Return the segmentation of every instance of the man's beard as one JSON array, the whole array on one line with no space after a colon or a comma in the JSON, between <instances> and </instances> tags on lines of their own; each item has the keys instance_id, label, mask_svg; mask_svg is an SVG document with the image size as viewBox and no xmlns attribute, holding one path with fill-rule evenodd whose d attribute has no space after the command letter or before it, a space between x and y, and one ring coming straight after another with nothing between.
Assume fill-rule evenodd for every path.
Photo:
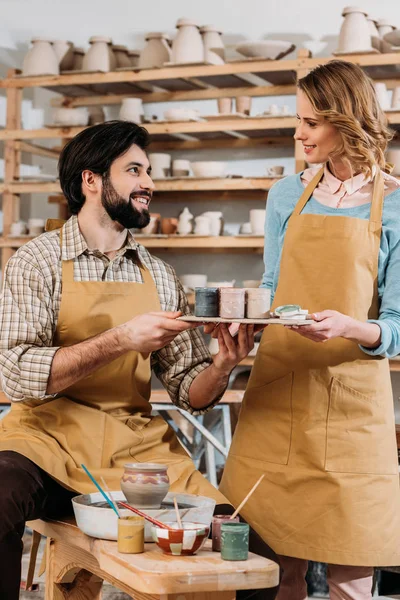
<instances>
[{"instance_id":1,"label":"man's beard","mask_svg":"<svg viewBox=\"0 0 400 600\"><path fill-rule=\"evenodd\" d=\"M131 202L135 195L139 196L151 196L147 192L143 191L136 193L133 191L128 200L120 196L112 185L109 175L107 174L102 177L102 190L101 201L104 208L111 219L116 221L126 229L136 228L141 229L147 226L150 221L150 215L146 207L141 211L135 208Z\"/></svg>"}]
</instances>

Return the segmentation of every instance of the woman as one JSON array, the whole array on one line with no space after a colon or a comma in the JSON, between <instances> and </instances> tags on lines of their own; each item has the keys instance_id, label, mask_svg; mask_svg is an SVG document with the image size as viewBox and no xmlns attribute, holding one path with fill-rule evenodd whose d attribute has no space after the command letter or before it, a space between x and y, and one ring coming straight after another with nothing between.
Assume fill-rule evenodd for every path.
<instances>
[{"instance_id":1,"label":"woman","mask_svg":"<svg viewBox=\"0 0 400 600\"><path fill-rule=\"evenodd\" d=\"M294 138L303 145L308 163L316 166L276 183L270 193L267 202L264 286L272 289L273 305L298 304L313 314L314 324L298 327L270 326L264 333L245 395L241 413L220 489L235 506L243 497L243 487L265 473L262 484L243 510L243 516L279 555L283 572L278 600L305 600L307 592L304 578L308 560L327 562L331 599L371 599L373 566L400 565L400 498L392 390L387 357L400 353L400 182L384 172L384 152L391 137L370 80L357 65L334 60L315 69L298 82L298 127Z\"/></svg>"}]
</instances>

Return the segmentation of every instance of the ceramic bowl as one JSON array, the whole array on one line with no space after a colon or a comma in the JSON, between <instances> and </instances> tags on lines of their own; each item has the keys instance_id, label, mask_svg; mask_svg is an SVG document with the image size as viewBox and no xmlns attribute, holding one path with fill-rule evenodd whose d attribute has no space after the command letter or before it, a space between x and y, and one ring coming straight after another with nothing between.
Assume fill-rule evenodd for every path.
<instances>
[{"instance_id":1,"label":"ceramic bowl","mask_svg":"<svg viewBox=\"0 0 400 600\"><path fill-rule=\"evenodd\" d=\"M226 165L224 162L214 161L196 161L191 163L192 170L195 177L202 177L200 178L209 177L207 178L224 177L226 169Z\"/></svg>"},{"instance_id":2,"label":"ceramic bowl","mask_svg":"<svg viewBox=\"0 0 400 600\"><path fill-rule=\"evenodd\" d=\"M165 553L178 556L192 555L198 552L204 544L208 537L210 528L200 523L190 522L183 523L182 530L175 521L165 523L174 529L170 530L153 526L151 529L153 540L161 549Z\"/></svg>"},{"instance_id":3,"label":"ceramic bowl","mask_svg":"<svg viewBox=\"0 0 400 600\"><path fill-rule=\"evenodd\" d=\"M237 52L247 57L257 57L275 60L280 59L294 50L295 46L289 41L273 40L263 40L265 41L243 42L234 47Z\"/></svg>"},{"instance_id":4,"label":"ceramic bowl","mask_svg":"<svg viewBox=\"0 0 400 600\"><path fill-rule=\"evenodd\" d=\"M59 107L54 110L53 116L55 125L66 126L84 126L88 124L89 114L86 108L75 108Z\"/></svg>"},{"instance_id":5,"label":"ceramic bowl","mask_svg":"<svg viewBox=\"0 0 400 600\"><path fill-rule=\"evenodd\" d=\"M201 274L186 274L181 276L180 275L180 280L183 286L187 289L193 291L197 287L207 287L207 275Z\"/></svg>"},{"instance_id":6,"label":"ceramic bowl","mask_svg":"<svg viewBox=\"0 0 400 600\"><path fill-rule=\"evenodd\" d=\"M187 121L193 119L197 119L199 116L199 111L195 109L183 108L172 108L164 111L164 116L165 120L170 121Z\"/></svg>"}]
</instances>

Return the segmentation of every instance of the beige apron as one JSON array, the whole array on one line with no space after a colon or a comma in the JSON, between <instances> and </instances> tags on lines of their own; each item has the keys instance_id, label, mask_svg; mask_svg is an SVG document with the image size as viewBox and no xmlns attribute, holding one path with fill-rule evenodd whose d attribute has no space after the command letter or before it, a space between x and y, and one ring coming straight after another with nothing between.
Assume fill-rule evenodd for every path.
<instances>
[{"instance_id":1,"label":"beige apron","mask_svg":"<svg viewBox=\"0 0 400 600\"><path fill-rule=\"evenodd\" d=\"M13 450L27 457L66 487L81 493L97 491L80 466L85 464L97 480L103 475L111 488L118 491L125 462L156 462L167 464L172 491L205 495L213 498L220 504L227 500L198 472L173 431L160 416L152 416L150 402L151 380L150 354L130 351L65 390L61 397L41 401L33 400L13 403L11 412L0 423L0 450ZM157 289L149 271L140 263L143 283L122 282L76 282L73 277L74 261L68 259L62 263L62 297L54 345L67 346L78 343L123 323L139 314L161 310Z\"/></svg>"},{"instance_id":2,"label":"beige apron","mask_svg":"<svg viewBox=\"0 0 400 600\"><path fill-rule=\"evenodd\" d=\"M372 566L400 564L400 499L393 402L388 360L365 354L355 342L340 338L317 344L283 327L271 326L265 330L249 381L220 489L235 506L240 502L245 492L264 472L264 481L242 511L243 516L278 554L336 564ZM361 321L378 317L377 277L383 206L383 179L380 170L375 178L370 220L300 213L323 175L322 168L304 191L289 221L283 248L279 281L273 306L296 303L312 312L331 308Z\"/></svg>"}]
</instances>

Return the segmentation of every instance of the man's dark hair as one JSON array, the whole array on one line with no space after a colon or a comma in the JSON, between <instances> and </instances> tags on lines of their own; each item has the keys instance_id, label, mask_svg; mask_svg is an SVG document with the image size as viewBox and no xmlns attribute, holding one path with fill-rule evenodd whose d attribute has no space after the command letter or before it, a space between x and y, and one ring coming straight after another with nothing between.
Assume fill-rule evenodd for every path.
<instances>
[{"instance_id":1,"label":"man's dark hair","mask_svg":"<svg viewBox=\"0 0 400 600\"><path fill-rule=\"evenodd\" d=\"M149 135L146 129L132 122L115 120L96 125L85 129L66 144L60 155L58 167L61 189L67 200L70 212L77 215L86 200L82 192L82 171L89 170L102 176L108 173L112 163L120 156L124 154L133 144L144 150L148 147L149 141Z\"/></svg>"}]
</instances>

